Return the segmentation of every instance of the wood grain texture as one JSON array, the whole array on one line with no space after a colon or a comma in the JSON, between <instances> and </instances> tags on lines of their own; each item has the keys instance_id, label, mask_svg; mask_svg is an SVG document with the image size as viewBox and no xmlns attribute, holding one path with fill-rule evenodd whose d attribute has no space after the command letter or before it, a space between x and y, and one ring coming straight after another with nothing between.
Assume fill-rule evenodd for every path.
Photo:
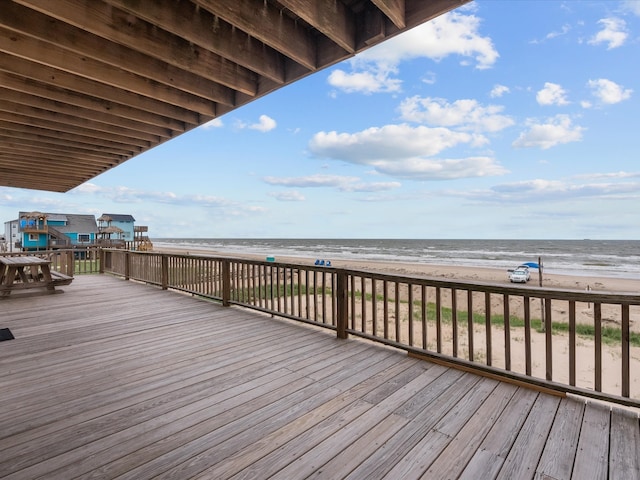
<instances>
[{"instance_id":1,"label":"wood grain texture","mask_svg":"<svg viewBox=\"0 0 640 480\"><path fill-rule=\"evenodd\" d=\"M0 343L0 425L0 479L136 478L354 478L533 478L535 473L561 478L586 478L581 472L609 472L610 478L638 478L640 431L637 412L569 398L565 399L409 357L401 351L357 339L339 340L333 332L199 299L191 296L104 275L78 275L63 295L11 299L2 304L1 326L12 330L15 340Z\"/></svg>"}]
</instances>

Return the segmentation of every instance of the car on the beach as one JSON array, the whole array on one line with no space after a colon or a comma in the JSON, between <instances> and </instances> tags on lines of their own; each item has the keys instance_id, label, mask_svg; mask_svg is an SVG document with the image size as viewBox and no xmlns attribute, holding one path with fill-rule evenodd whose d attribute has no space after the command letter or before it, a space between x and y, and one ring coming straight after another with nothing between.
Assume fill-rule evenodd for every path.
<instances>
[{"instance_id":1,"label":"car on the beach","mask_svg":"<svg viewBox=\"0 0 640 480\"><path fill-rule=\"evenodd\" d=\"M511 271L509 276L510 282L515 283L524 283L528 282L530 278L530 274L528 266L520 266L515 269Z\"/></svg>"}]
</instances>

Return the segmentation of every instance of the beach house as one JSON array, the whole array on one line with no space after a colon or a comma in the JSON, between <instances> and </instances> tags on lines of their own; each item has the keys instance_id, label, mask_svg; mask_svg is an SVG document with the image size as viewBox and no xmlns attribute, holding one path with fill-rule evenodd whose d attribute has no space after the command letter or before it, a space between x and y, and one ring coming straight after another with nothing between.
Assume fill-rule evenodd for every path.
<instances>
[{"instance_id":1,"label":"beach house","mask_svg":"<svg viewBox=\"0 0 640 480\"><path fill-rule=\"evenodd\" d=\"M127 246L127 242L132 242L134 238L134 224L135 220L132 215L122 214L102 214L98 219L98 244L102 246L118 248L123 248Z\"/></svg>"},{"instance_id":2,"label":"beach house","mask_svg":"<svg viewBox=\"0 0 640 480\"><path fill-rule=\"evenodd\" d=\"M117 232L122 240L131 242L134 238L134 228L135 220L133 216L128 214L118 214L104 213L97 219L99 232L104 232L111 226L115 232Z\"/></svg>"},{"instance_id":3,"label":"beach house","mask_svg":"<svg viewBox=\"0 0 640 480\"><path fill-rule=\"evenodd\" d=\"M95 243L98 230L95 217L91 215L56 213L30 212L19 212L19 218L5 223L5 235L8 241L8 251L28 251L47 250L91 245Z\"/></svg>"}]
</instances>

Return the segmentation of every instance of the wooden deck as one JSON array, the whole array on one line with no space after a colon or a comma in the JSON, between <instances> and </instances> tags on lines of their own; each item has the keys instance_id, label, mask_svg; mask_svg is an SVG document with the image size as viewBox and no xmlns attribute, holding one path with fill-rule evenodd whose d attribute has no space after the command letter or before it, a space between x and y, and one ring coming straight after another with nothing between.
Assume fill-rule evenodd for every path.
<instances>
[{"instance_id":1,"label":"wooden deck","mask_svg":"<svg viewBox=\"0 0 640 480\"><path fill-rule=\"evenodd\" d=\"M184 295L105 276L78 276L62 295L9 299L0 305L0 328L10 328L16 339L0 342L0 479L128 478L213 479L233 478L410 479L418 478L519 479L640 478L640 428L637 412L569 398L563 399L411 358L394 349L356 339L337 340L334 333L237 308L227 308Z\"/></svg>"}]
</instances>

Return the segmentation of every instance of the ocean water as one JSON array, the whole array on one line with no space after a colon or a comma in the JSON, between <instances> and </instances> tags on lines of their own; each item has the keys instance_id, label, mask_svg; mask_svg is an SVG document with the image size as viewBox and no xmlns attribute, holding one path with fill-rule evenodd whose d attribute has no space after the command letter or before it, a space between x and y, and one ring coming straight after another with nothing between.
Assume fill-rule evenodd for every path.
<instances>
[{"instance_id":1,"label":"ocean water","mask_svg":"<svg viewBox=\"0 0 640 480\"><path fill-rule=\"evenodd\" d=\"M214 250L226 255L241 254L253 254L276 257L281 256L329 260L338 259L370 260L375 261L468 266L510 269L523 262L537 262L541 259L545 272L550 273L589 276L619 277L640 279L640 240L486 240L374 239L216 239L194 238L165 238L152 240L155 246L168 248L175 247L185 248L193 252L200 250Z\"/></svg>"}]
</instances>

